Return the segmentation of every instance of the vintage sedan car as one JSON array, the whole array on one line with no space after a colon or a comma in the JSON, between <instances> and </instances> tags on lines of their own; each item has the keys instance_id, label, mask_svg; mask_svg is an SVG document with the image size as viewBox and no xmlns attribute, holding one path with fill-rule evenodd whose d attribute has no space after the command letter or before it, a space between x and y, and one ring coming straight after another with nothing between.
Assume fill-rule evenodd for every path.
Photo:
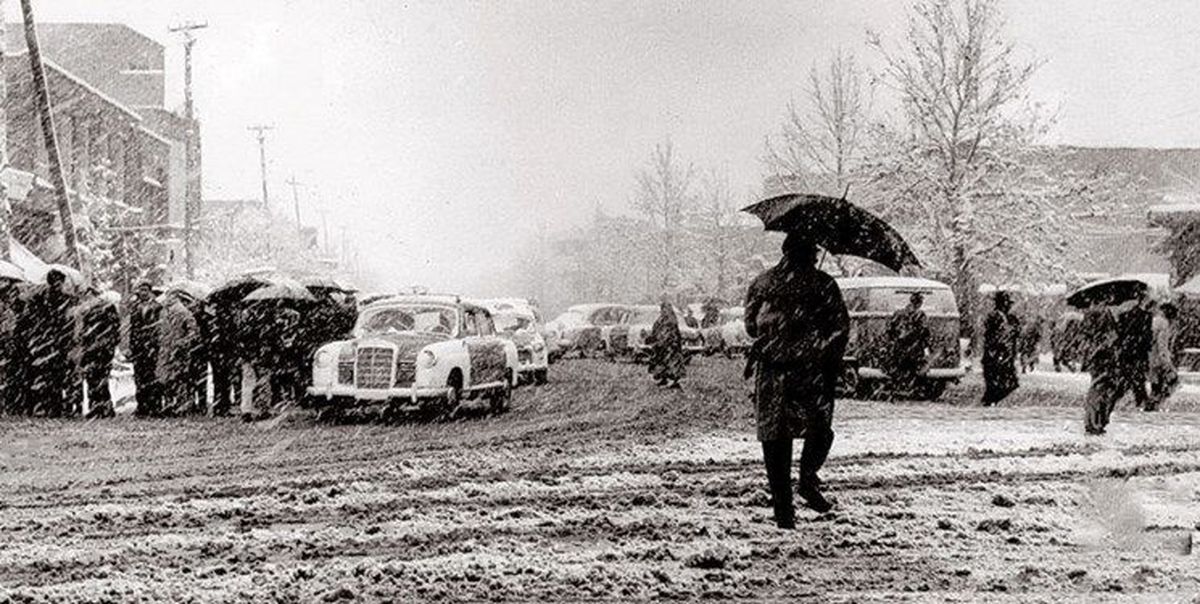
<instances>
[{"instance_id":1,"label":"vintage sedan car","mask_svg":"<svg viewBox=\"0 0 1200 604\"><path fill-rule=\"evenodd\" d=\"M452 414L464 399L486 398L494 412L507 410L519 369L517 347L513 342L498 335L488 309L453 296L420 294L391 296L362 307L352 339L325 344L314 354L312 384L307 391L306 404L339 409L355 405L382 404L393 410L421 409Z\"/></svg>"},{"instance_id":2,"label":"vintage sedan car","mask_svg":"<svg viewBox=\"0 0 1200 604\"><path fill-rule=\"evenodd\" d=\"M519 383L545 384L548 379L549 356L542 330L542 324L539 311L528 300L515 298L481 300L479 304L491 312L495 326L500 336L511 340L517 346Z\"/></svg>"},{"instance_id":3,"label":"vintage sedan car","mask_svg":"<svg viewBox=\"0 0 1200 604\"><path fill-rule=\"evenodd\" d=\"M582 357L596 356L604 350L605 336L610 329L619 323L629 307L621 304L584 304L570 307L547 326L548 344L556 358L574 353Z\"/></svg>"},{"instance_id":4,"label":"vintage sedan car","mask_svg":"<svg viewBox=\"0 0 1200 604\"><path fill-rule=\"evenodd\" d=\"M966 374L959 337L960 316L954 295L949 285L936 281L906 277L887 276L843 278L836 279L850 314L851 328L841 387L845 392L868 396L888 385L887 360L891 348L886 336L888 322L893 313L907 305L912 293L924 293L924 310L931 334L931 343L926 355L926 367L921 371L915 392L910 393L918 398L933 400L941 396L947 385L960 379Z\"/></svg>"},{"instance_id":5,"label":"vintage sedan car","mask_svg":"<svg viewBox=\"0 0 1200 604\"><path fill-rule=\"evenodd\" d=\"M731 358L738 355L743 355L748 351L752 341L746 330L744 318L744 307L739 306L721 309L721 324L719 328L721 350L726 356Z\"/></svg>"},{"instance_id":6,"label":"vintage sedan car","mask_svg":"<svg viewBox=\"0 0 1200 604\"><path fill-rule=\"evenodd\" d=\"M659 317L660 309L658 305L639 305L628 308L620 323L609 330L604 339L604 347L607 357L614 359L625 359L640 361L645 359L650 349L647 340L654 323ZM682 312L675 310L683 340L683 351L689 354L702 354L705 350L704 339L699 329L688 326L684 321Z\"/></svg>"}]
</instances>

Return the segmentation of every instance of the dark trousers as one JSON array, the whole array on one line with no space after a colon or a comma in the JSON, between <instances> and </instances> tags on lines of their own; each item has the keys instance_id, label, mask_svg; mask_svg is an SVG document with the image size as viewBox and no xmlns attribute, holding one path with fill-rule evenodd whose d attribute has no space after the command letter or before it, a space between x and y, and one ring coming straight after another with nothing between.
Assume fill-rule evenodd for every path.
<instances>
[{"instance_id":1,"label":"dark trousers","mask_svg":"<svg viewBox=\"0 0 1200 604\"><path fill-rule=\"evenodd\" d=\"M161 414L161 396L156 374L156 361L153 357L149 358L143 358L133 357L133 363L137 405L136 416L156 416Z\"/></svg>"},{"instance_id":2,"label":"dark trousers","mask_svg":"<svg viewBox=\"0 0 1200 604\"><path fill-rule=\"evenodd\" d=\"M70 414L76 398L75 394L78 390L77 375L73 370L72 363L63 355L55 355L31 364L27 374L29 382L29 403L33 408L35 414L40 414L50 417L59 417Z\"/></svg>"},{"instance_id":3,"label":"dark trousers","mask_svg":"<svg viewBox=\"0 0 1200 604\"><path fill-rule=\"evenodd\" d=\"M83 379L87 392L89 403L88 415L97 417L112 416L114 411L109 382L109 376L111 369L111 361L87 363L83 367Z\"/></svg>"},{"instance_id":4,"label":"dark trousers","mask_svg":"<svg viewBox=\"0 0 1200 604\"><path fill-rule=\"evenodd\" d=\"M791 526L794 522L794 511L791 472L793 452L793 439L762 441L763 456L776 519L780 526ZM820 483L818 472L825 462L831 449L834 437L833 431L827 427L810 427L805 437L800 459L799 481L802 486L817 487Z\"/></svg>"},{"instance_id":5,"label":"dark trousers","mask_svg":"<svg viewBox=\"0 0 1200 604\"><path fill-rule=\"evenodd\" d=\"M236 387L238 382L235 378L237 373L236 359L220 355L214 355L211 360L212 365L213 397L213 406L212 411L214 416L223 416L229 414L235 397Z\"/></svg>"}]
</instances>

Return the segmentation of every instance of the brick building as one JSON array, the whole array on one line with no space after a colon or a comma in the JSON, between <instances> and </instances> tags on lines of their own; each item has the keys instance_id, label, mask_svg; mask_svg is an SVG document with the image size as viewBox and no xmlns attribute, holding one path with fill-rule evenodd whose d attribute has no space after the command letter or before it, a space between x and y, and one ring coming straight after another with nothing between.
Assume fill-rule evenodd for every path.
<instances>
[{"instance_id":1,"label":"brick building","mask_svg":"<svg viewBox=\"0 0 1200 604\"><path fill-rule=\"evenodd\" d=\"M39 24L39 35L63 167L73 204L78 210L80 193L102 195L129 206L128 217L116 226L117 262L129 267L116 284L120 290L153 266L166 265L168 272L177 274L182 261L180 232L187 187L186 139L197 127L164 107L163 45L121 24ZM8 49L4 69L8 92L5 108L8 119L7 152L10 166L36 175L36 186L27 198L13 204L13 235L41 257L53 262L63 255L61 230L55 207L46 150L34 98L28 55L20 28L8 30ZM200 187L198 174L193 186Z\"/></svg>"}]
</instances>

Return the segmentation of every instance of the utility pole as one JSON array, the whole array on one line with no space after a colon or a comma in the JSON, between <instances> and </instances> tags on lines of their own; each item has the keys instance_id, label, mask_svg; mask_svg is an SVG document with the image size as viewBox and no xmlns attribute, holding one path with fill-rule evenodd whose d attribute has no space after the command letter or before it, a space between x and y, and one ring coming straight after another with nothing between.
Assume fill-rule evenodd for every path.
<instances>
[{"instance_id":1,"label":"utility pole","mask_svg":"<svg viewBox=\"0 0 1200 604\"><path fill-rule=\"evenodd\" d=\"M330 254L331 247L329 229L327 218L328 211L322 206L318 213L321 215L324 244L323 249L326 256Z\"/></svg>"},{"instance_id":2,"label":"utility pole","mask_svg":"<svg viewBox=\"0 0 1200 604\"><path fill-rule=\"evenodd\" d=\"M41 57L31 4L31 0L21 0L26 42L28 46L36 106L39 112L42 132L47 152L52 183L56 190L57 209L60 216L66 250L66 261L82 270L77 244L73 218L52 115L48 90Z\"/></svg>"},{"instance_id":3,"label":"utility pole","mask_svg":"<svg viewBox=\"0 0 1200 604\"><path fill-rule=\"evenodd\" d=\"M260 156L260 163L262 191L262 205L264 211L269 211L269 201L267 181L265 145L265 132L273 129L273 126L259 125L255 125L247 127L247 129L256 133L259 146Z\"/></svg>"},{"instance_id":4,"label":"utility pole","mask_svg":"<svg viewBox=\"0 0 1200 604\"><path fill-rule=\"evenodd\" d=\"M185 143L186 166L187 174L185 193L184 219L185 223L185 263L187 279L194 279L194 253L197 218L200 202L199 161L199 126L195 116L192 89L192 49L196 41L194 31L208 27L206 23L187 22L168 28L171 33L181 33L184 39L185 77L185 117L188 122L187 139Z\"/></svg>"},{"instance_id":5,"label":"utility pole","mask_svg":"<svg viewBox=\"0 0 1200 604\"><path fill-rule=\"evenodd\" d=\"M294 174L285 182L292 188L294 210L298 233L303 234L303 229L301 223L301 218L300 207L298 199L298 188L303 184L295 180Z\"/></svg>"},{"instance_id":6,"label":"utility pole","mask_svg":"<svg viewBox=\"0 0 1200 604\"><path fill-rule=\"evenodd\" d=\"M7 261L11 259L11 208L6 187L0 185L0 259ZM8 168L7 145L7 116L4 109L7 105L7 81L0 81L0 169ZM4 13L4 1L0 0L0 73L7 73L4 66L5 56L8 51L6 42L7 36L7 25Z\"/></svg>"}]
</instances>

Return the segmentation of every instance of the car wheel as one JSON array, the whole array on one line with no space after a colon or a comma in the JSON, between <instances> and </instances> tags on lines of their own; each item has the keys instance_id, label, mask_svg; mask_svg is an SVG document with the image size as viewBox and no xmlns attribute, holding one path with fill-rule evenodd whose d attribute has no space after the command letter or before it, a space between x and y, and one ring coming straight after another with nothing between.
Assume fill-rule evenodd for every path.
<instances>
[{"instance_id":1,"label":"car wheel","mask_svg":"<svg viewBox=\"0 0 1200 604\"><path fill-rule=\"evenodd\" d=\"M437 414L437 419L441 421L449 421L455 419L459 412L461 403L463 399L463 379L461 373L456 369L451 372L447 384L449 392L444 400L440 401L440 407Z\"/></svg>"},{"instance_id":2,"label":"car wheel","mask_svg":"<svg viewBox=\"0 0 1200 604\"><path fill-rule=\"evenodd\" d=\"M918 385L916 395L920 400L929 401L936 401L943 395L948 383L944 380L935 380L927 379L921 381Z\"/></svg>"},{"instance_id":3,"label":"car wheel","mask_svg":"<svg viewBox=\"0 0 1200 604\"><path fill-rule=\"evenodd\" d=\"M490 409L493 414L501 414L509 411L512 395L512 376L510 372L506 377L504 385L493 393L489 399Z\"/></svg>"},{"instance_id":4,"label":"car wheel","mask_svg":"<svg viewBox=\"0 0 1200 604\"><path fill-rule=\"evenodd\" d=\"M534 381L536 385L544 385L548 383L548 369L542 369L536 371L534 375Z\"/></svg>"},{"instance_id":5,"label":"car wheel","mask_svg":"<svg viewBox=\"0 0 1200 604\"><path fill-rule=\"evenodd\" d=\"M341 423L345 418L344 409L339 405L327 405L319 408L317 412L317 421L323 423Z\"/></svg>"}]
</instances>

